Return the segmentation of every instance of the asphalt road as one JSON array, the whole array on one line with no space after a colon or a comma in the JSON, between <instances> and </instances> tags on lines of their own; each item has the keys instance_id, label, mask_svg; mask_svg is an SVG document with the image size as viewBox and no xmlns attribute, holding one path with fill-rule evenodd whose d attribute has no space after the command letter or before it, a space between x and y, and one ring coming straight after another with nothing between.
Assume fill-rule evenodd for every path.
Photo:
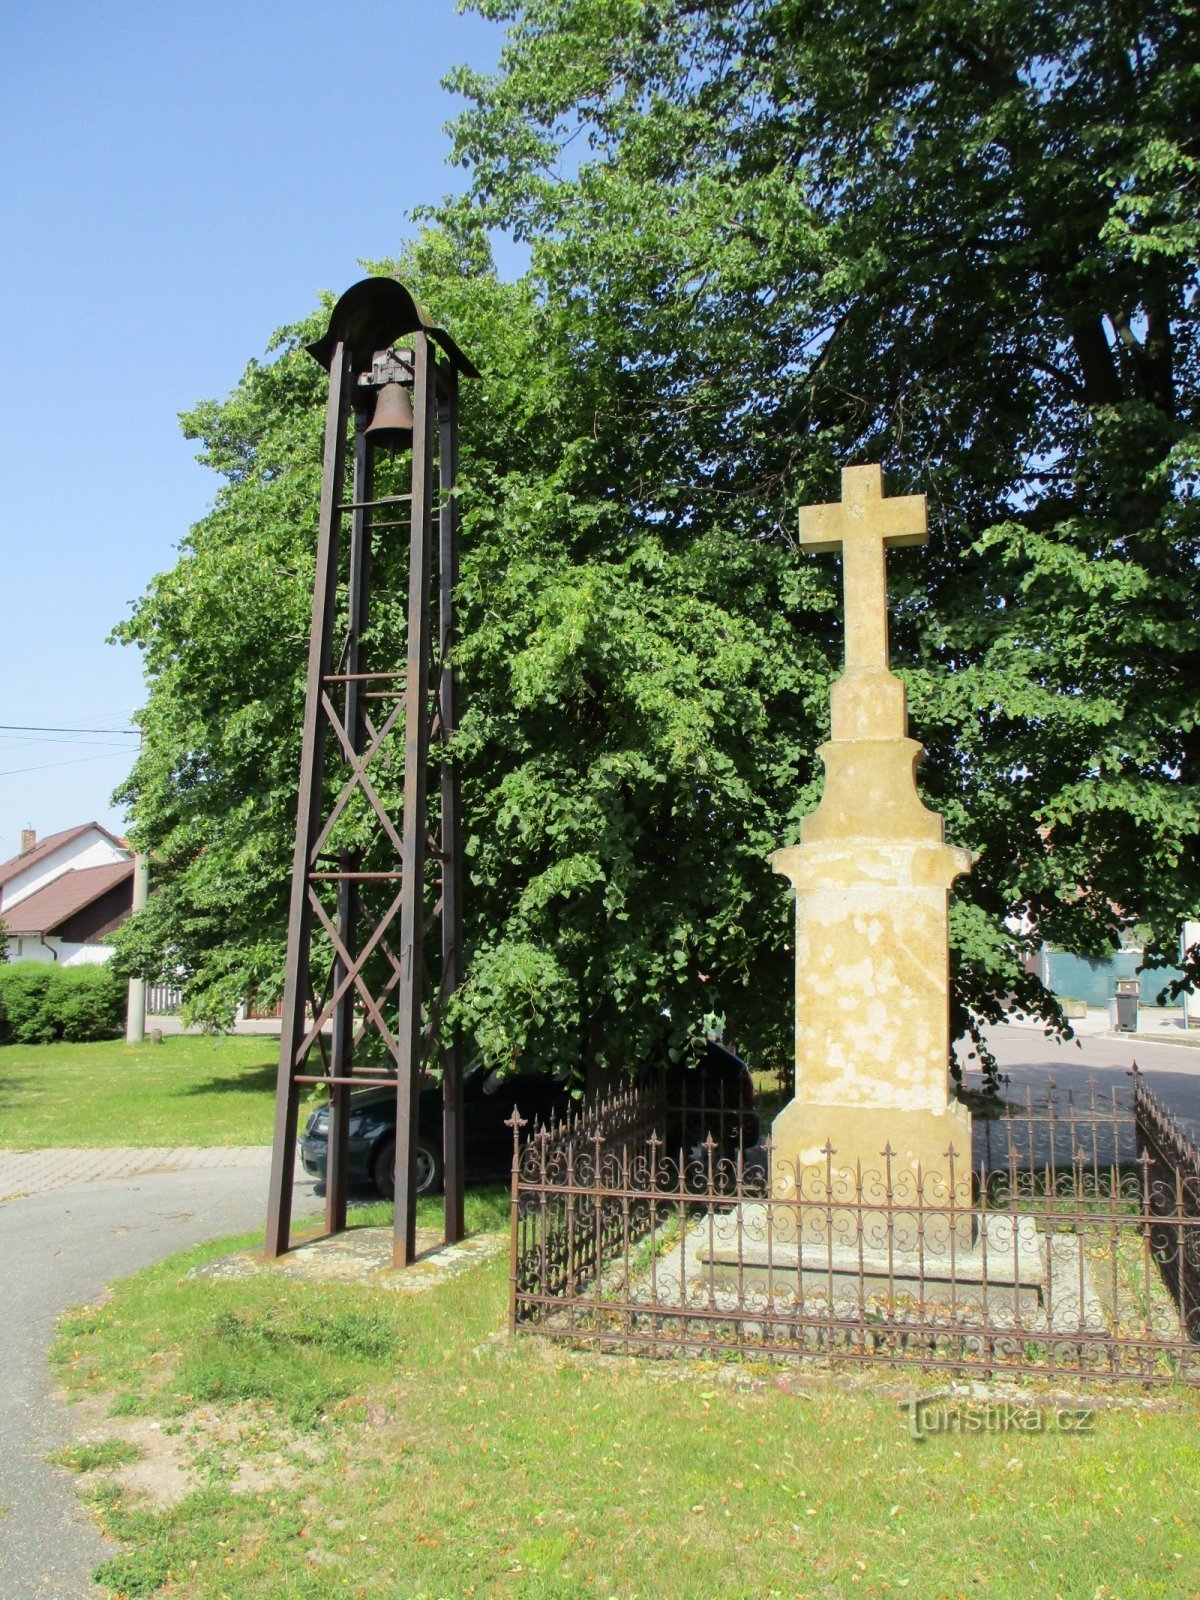
<instances>
[{"instance_id":1,"label":"asphalt road","mask_svg":"<svg viewBox=\"0 0 1200 1600\"><path fill-rule=\"evenodd\" d=\"M1010 1078L1009 1094L1022 1094L1027 1086L1042 1093L1049 1077L1061 1093L1070 1091L1078 1098L1089 1095L1088 1079L1094 1079L1100 1096L1131 1091L1130 1068L1136 1062L1149 1088L1194 1138L1200 1139L1200 1039L1194 1044L1158 1042L1148 1035L1120 1037L1092 1036L1064 1046L1046 1038L1040 1029L1005 1025L989 1030L988 1039L1004 1073Z\"/></svg>"},{"instance_id":2,"label":"asphalt road","mask_svg":"<svg viewBox=\"0 0 1200 1600\"><path fill-rule=\"evenodd\" d=\"M97 1299L112 1280L137 1271L195 1243L263 1225L266 1207L267 1155L259 1167L162 1172L130 1178L101 1179L0 1204L0 1260L3 1264L4 1346L0 1396L0 1597L12 1600L94 1600L102 1593L90 1580L91 1571L113 1551L79 1506L70 1473L47 1463L46 1455L72 1440L70 1411L54 1394L45 1359L56 1318L68 1307ZM311 1181L296 1185L297 1214L314 1210Z\"/></svg>"}]
</instances>

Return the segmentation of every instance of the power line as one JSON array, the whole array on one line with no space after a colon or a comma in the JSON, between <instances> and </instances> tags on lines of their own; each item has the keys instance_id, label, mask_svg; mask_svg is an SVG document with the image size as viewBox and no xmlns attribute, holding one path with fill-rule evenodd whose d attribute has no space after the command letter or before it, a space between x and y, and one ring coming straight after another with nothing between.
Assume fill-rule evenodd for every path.
<instances>
[{"instance_id":1,"label":"power line","mask_svg":"<svg viewBox=\"0 0 1200 1600\"><path fill-rule=\"evenodd\" d=\"M69 761L44 764L20 769L10 769L0 772L0 777L40 771L69 765L82 764L87 762L114 759L116 753L120 753L124 758L128 753L126 749L118 751L111 751L101 755L74 759Z\"/></svg>"},{"instance_id":2,"label":"power line","mask_svg":"<svg viewBox=\"0 0 1200 1600\"><path fill-rule=\"evenodd\" d=\"M104 748L127 749L129 747L113 745L107 737L92 739L84 737L59 737L44 735L29 735L22 733L0 733L0 745L18 747L23 744L29 746L53 744L75 748L89 744ZM117 732L117 730L96 729L97 733L103 736Z\"/></svg>"},{"instance_id":3,"label":"power line","mask_svg":"<svg viewBox=\"0 0 1200 1600\"><path fill-rule=\"evenodd\" d=\"M24 725L0 724L0 731L87 734L119 734L127 736L137 736L141 730L135 728L110 729L91 727L66 727L43 725Z\"/></svg>"}]
</instances>

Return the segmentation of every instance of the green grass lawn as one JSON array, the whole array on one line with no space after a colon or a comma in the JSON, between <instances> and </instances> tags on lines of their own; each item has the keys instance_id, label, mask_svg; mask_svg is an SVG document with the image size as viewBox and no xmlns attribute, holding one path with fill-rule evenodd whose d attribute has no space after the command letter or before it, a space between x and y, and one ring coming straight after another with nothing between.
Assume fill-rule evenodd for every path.
<instances>
[{"instance_id":1,"label":"green grass lawn","mask_svg":"<svg viewBox=\"0 0 1200 1600\"><path fill-rule=\"evenodd\" d=\"M24 1149L81 1146L105 1147L259 1145L271 1142L278 1040L270 1037L231 1036L221 1037L176 1036L134 1047L120 1041L83 1044L11 1045L0 1048L0 1147Z\"/></svg>"},{"instance_id":2,"label":"green grass lawn","mask_svg":"<svg viewBox=\"0 0 1200 1600\"><path fill-rule=\"evenodd\" d=\"M986 1433L912 1439L897 1401L911 1381L893 1369L855 1380L803 1369L581 1355L505 1333L506 1261L495 1258L412 1298L372 1287L301 1284L270 1273L240 1281L182 1276L230 1244L192 1251L118 1286L107 1303L73 1314L61 1324L54 1360L68 1392L109 1410L116 1443L96 1439L63 1455L122 1552L99 1572L111 1592L142 1597L165 1588L173 1600L324 1600L333 1595L524 1600L754 1600L772 1596L1061 1597L1065 1600L1142 1600L1200 1595L1200 1399L1174 1391L1149 1410L1137 1395L1100 1411L1087 1435ZM139 1427L151 1450L170 1440L189 1464L181 1499L160 1507L119 1486ZM504 1193L472 1193L473 1224L500 1224Z\"/></svg>"}]
</instances>

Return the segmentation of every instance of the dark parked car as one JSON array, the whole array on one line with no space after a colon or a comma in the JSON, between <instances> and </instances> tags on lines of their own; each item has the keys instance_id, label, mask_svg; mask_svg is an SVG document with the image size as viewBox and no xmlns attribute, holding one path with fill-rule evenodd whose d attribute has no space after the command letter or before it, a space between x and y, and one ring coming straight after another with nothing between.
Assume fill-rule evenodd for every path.
<instances>
[{"instance_id":1,"label":"dark parked car","mask_svg":"<svg viewBox=\"0 0 1200 1600\"><path fill-rule=\"evenodd\" d=\"M758 1141L759 1131L756 1097L750 1071L743 1061L715 1041L709 1041L698 1061L666 1070L667 1146L694 1149L710 1129L727 1154L736 1148L740 1138L747 1149ZM505 1176L512 1166L512 1130L507 1124L515 1103L526 1121L540 1121L570 1109L570 1091L561 1080L545 1074L502 1075L477 1064L464 1073L463 1090L465 1177L469 1181ZM387 1199L394 1193L396 1091L387 1086L355 1092L350 1098L347 1173L350 1185L372 1186ZM441 1084L432 1084L420 1094L416 1152L417 1192L436 1192L443 1181ZM309 1116L298 1145L304 1171L324 1181L327 1155L328 1105L320 1106Z\"/></svg>"}]
</instances>

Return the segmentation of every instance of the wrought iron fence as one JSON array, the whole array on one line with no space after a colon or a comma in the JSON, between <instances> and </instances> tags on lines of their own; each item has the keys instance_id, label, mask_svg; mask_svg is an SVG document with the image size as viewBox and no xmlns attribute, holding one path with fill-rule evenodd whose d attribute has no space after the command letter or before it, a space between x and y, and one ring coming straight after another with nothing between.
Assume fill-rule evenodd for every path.
<instances>
[{"instance_id":1,"label":"wrought iron fence","mask_svg":"<svg viewBox=\"0 0 1200 1600\"><path fill-rule=\"evenodd\" d=\"M1046 1089L974 1120L973 1149L947 1153L947 1168L935 1176L907 1170L887 1146L877 1168L843 1167L828 1143L817 1167L794 1167L770 1150L710 1125L698 1149L683 1138L668 1143L669 1112L660 1095L631 1089L587 1107L567 1122L529 1127L513 1118L511 1327L606 1349L631 1348L665 1356L697 1352L904 1362L987 1375L1011 1370L1085 1378L1200 1382L1200 1349L1192 1341L1200 1242L1200 1166L1181 1181L1166 1132L1156 1154L1138 1132L1134 1106L1147 1100L1134 1070L1134 1092Z\"/></svg>"},{"instance_id":2,"label":"wrought iron fence","mask_svg":"<svg viewBox=\"0 0 1200 1600\"><path fill-rule=\"evenodd\" d=\"M1183 1325L1193 1341L1200 1344L1200 1146L1165 1109L1134 1070L1134 1104L1139 1154L1150 1176L1148 1191L1150 1210L1155 1218L1149 1231L1155 1254Z\"/></svg>"}]
</instances>

